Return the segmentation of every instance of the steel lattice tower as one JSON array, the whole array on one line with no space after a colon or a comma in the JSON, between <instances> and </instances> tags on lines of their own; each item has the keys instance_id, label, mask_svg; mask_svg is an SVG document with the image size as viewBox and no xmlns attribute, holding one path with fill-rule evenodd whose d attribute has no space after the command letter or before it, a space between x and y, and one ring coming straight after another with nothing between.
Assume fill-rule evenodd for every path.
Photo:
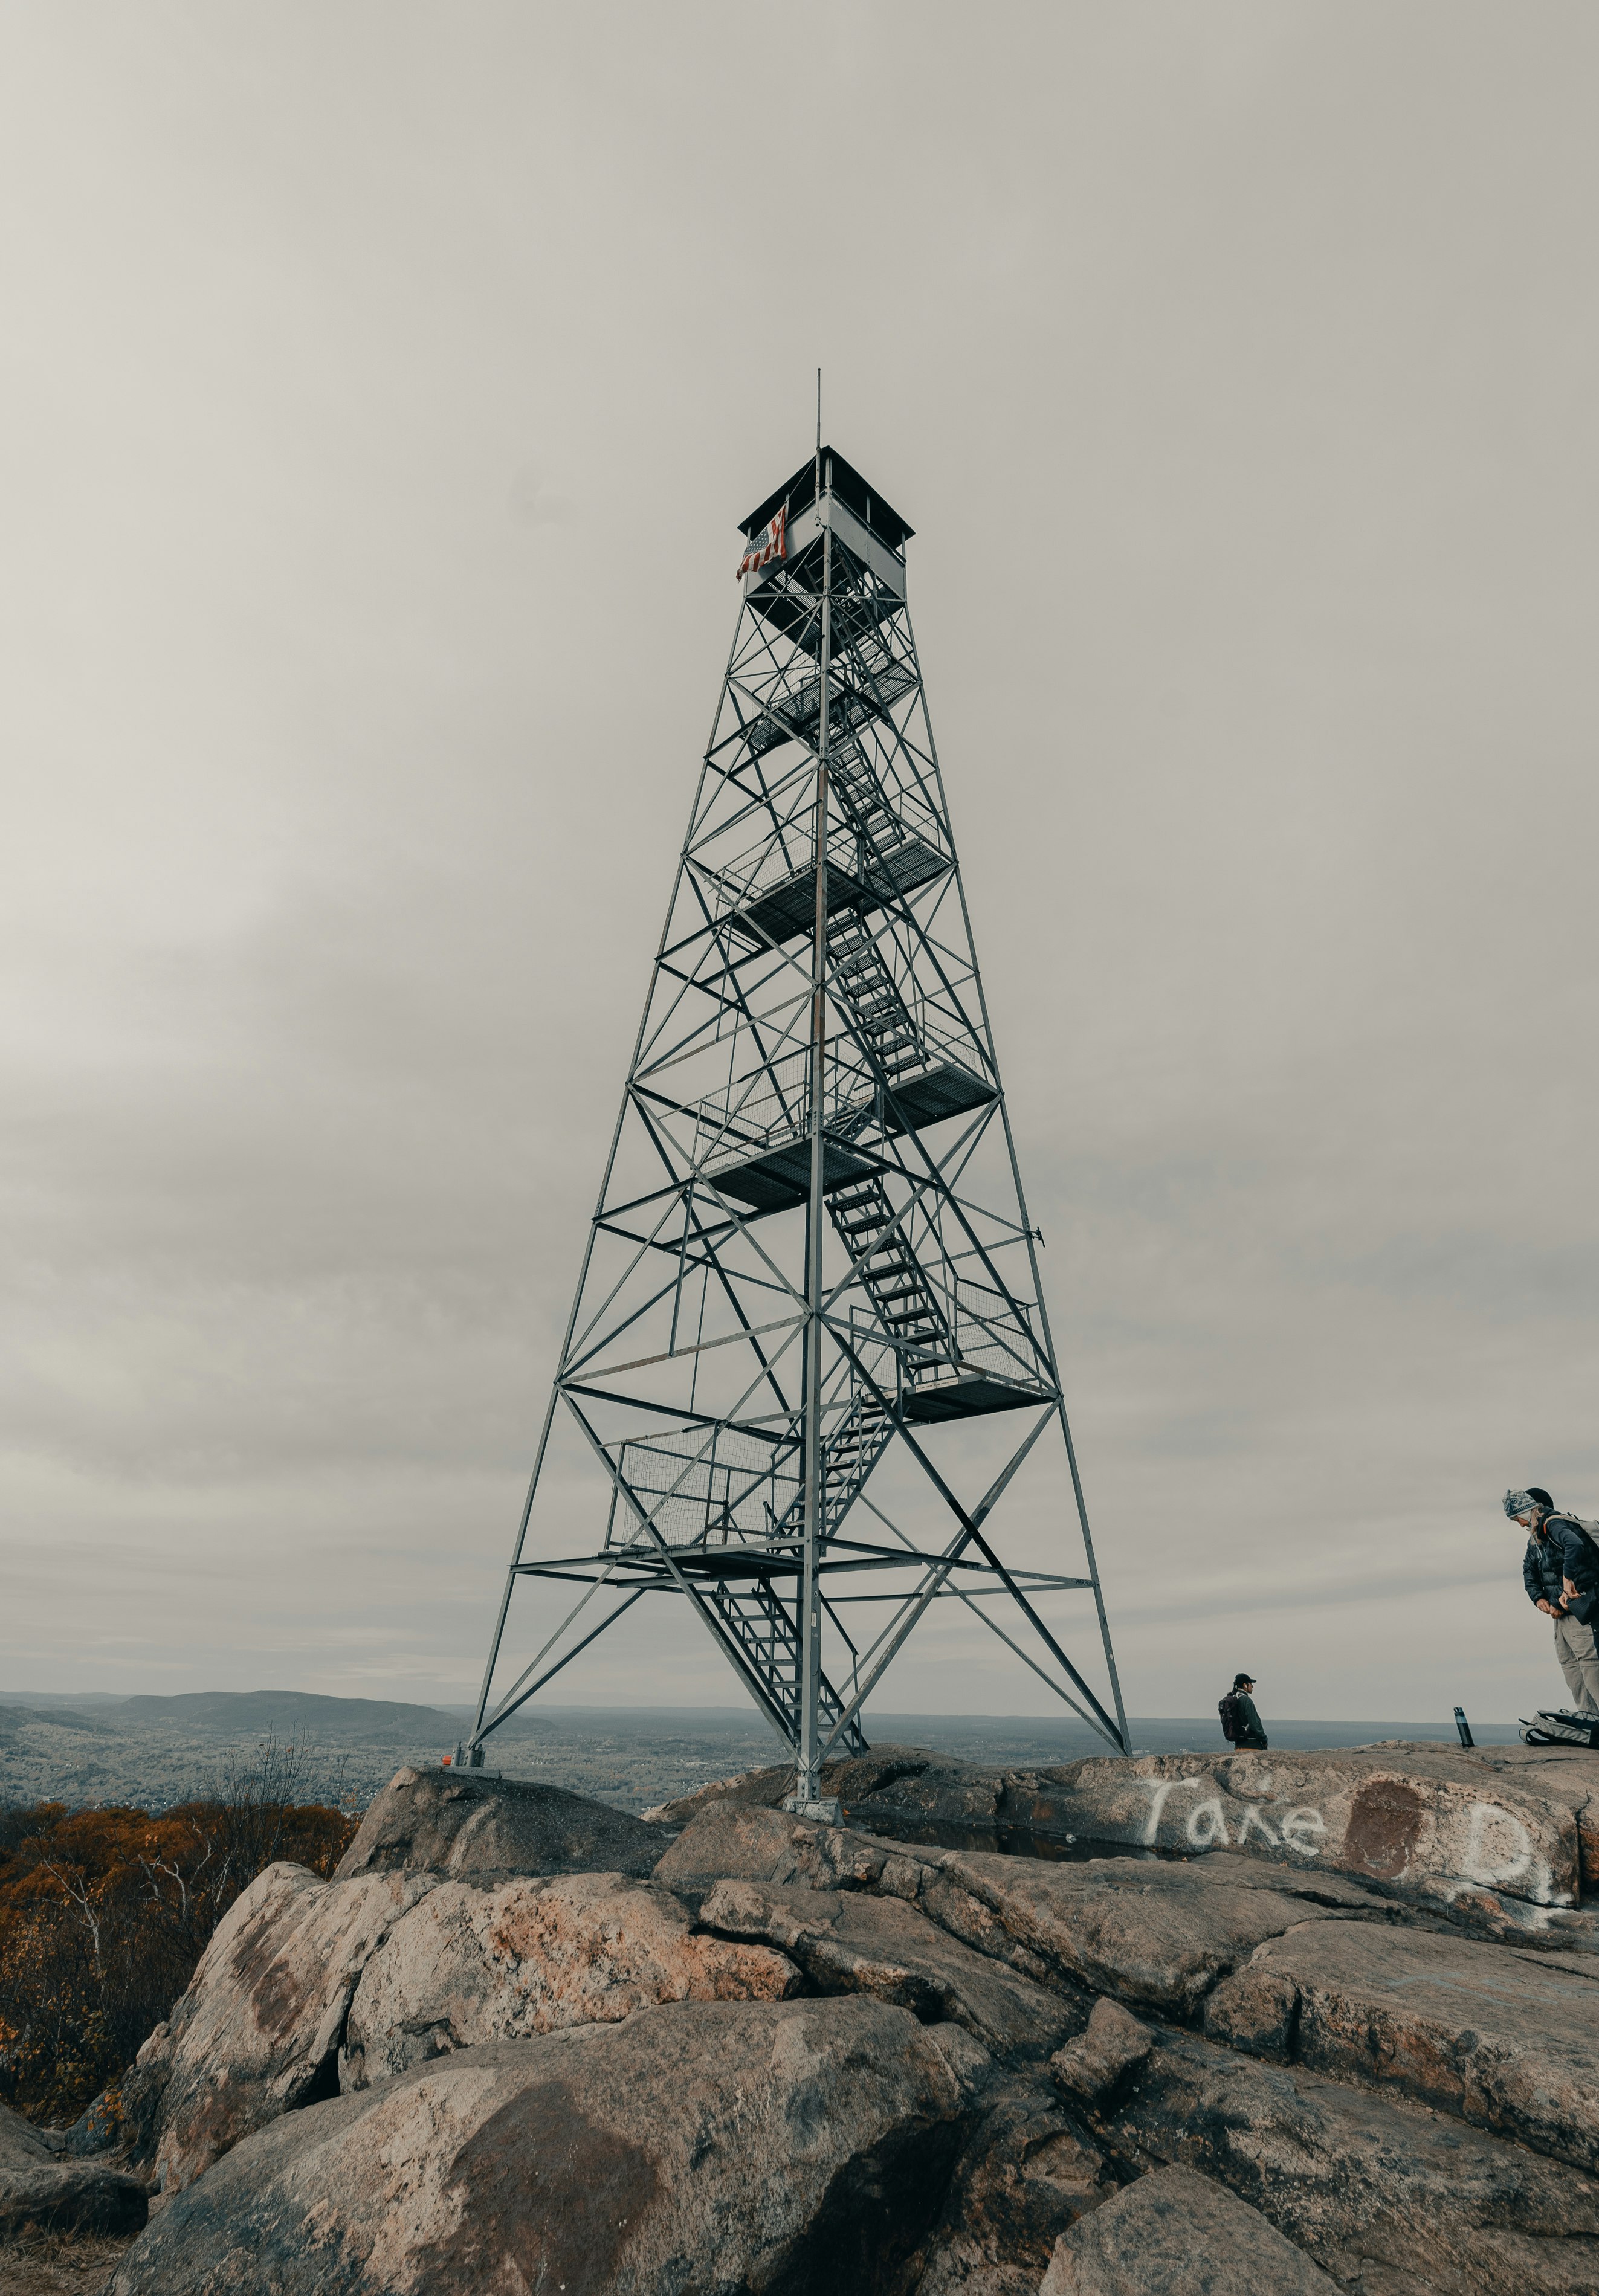
<instances>
[{"instance_id":1,"label":"steel lattice tower","mask_svg":"<svg viewBox=\"0 0 1599 2296\"><path fill-rule=\"evenodd\" d=\"M480 1767L489 1734L644 1595L676 1595L698 1618L796 1761L795 1807L816 1802L829 1751L864 1751L863 1704L933 1600L963 1600L1118 1751L1129 1744L1111 1638L907 607L904 521L832 449L824 449L746 519L742 607L494 1631L473 1731L455 1759ZM1072 1577L1006 1566L991 1518L1035 1444L1053 1425L1065 1445L1085 1567ZM529 1538L559 1428L579 1435L603 1532L577 1554L530 1555ZM980 1499L964 1505L938 1464L942 1424L1003 1413L1023 1431ZM511 1603L521 1579L582 1586L576 1603L491 1705ZM1112 1716L1040 1615L1037 1601L1066 1589L1093 1596ZM896 1445L915 1463L938 1531L906 1532L874 1503L867 1484ZM844 1603L881 1603L882 1628L864 1649L840 1616ZM568 1520L578 1482L562 1472L555 1501Z\"/></svg>"}]
</instances>

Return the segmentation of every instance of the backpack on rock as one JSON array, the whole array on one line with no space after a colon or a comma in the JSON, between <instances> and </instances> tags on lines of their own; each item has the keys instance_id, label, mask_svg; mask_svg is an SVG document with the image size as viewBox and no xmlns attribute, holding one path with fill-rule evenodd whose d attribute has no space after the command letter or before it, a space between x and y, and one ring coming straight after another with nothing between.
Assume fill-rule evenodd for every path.
<instances>
[{"instance_id":1,"label":"backpack on rock","mask_svg":"<svg viewBox=\"0 0 1599 2296\"><path fill-rule=\"evenodd\" d=\"M1540 1710L1531 1720L1522 1717L1519 1737L1529 1745L1572 1745L1588 1747L1599 1746L1599 1713L1578 1710Z\"/></svg>"}]
</instances>

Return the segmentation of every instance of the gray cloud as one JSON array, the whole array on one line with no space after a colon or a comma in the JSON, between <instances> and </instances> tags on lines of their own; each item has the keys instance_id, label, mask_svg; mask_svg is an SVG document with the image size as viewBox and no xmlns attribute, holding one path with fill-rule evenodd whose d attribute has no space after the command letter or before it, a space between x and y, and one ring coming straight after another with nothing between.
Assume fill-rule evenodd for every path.
<instances>
[{"instance_id":1,"label":"gray cloud","mask_svg":"<svg viewBox=\"0 0 1599 2296\"><path fill-rule=\"evenodd\" d=\"M159 4L12 15L2 37L8 362L0 383L7 835L2 851L6 1593L0 1667L12 1685L183 1687L256 1680L444 1695L474 1680L734 610L731 524L804 453L818 360L832 433L913 520L912 597L1132 1708L1203 1712L1238 1663L1258 1669L1268 1713L1505 1716L1557 1687L1496 1498L1529 1476L1596 1513L1592 939L1595 317L1584 291L1597 170L1587 108L1599 30L1569 4L1525 20L1478 5L816 9L801 20L734 8L216 12ZM891 1678L892 1705L1028 1710L1034 1688L960 1611ZM567 1695L732 1699L714 1659L630 1620ZM1052 1553L1062 1492L1046 1477L1016 1512L1018 1552ZM562 1518L586 1537L594 1494L573 1474Z\"/></svg>"}]
</instances>

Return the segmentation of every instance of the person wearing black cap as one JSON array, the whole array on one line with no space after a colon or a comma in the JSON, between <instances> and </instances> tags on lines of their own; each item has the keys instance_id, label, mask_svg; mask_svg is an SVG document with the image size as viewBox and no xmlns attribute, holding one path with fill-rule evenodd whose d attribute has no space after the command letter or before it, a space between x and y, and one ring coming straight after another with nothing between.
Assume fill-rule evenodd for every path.
<instances>
[{"instance_id":1,"label":"person wearing black cap","mask_svg":"<svg viewBox=\"0 0 1599 2296\"><path fill-rule=\"evenodd\" d=\"M1254 1679L1242 1671L1236 1675L1233 1690L1219 1703L1224 1735L1239 1749L1266 1751L1268 1742L1251 1694L1255 1685Z\"/></svg>"},{"instance_id":2,"label":"person wearing black cap","mask_svg":"<svg viewBox=\"0 0 1599 2296\"><path fill-rule=\"evenodd\" d=\"M1553 1620L1556 1658L1577 1710L1599 1712L1599 1646L1595 1641L1595 1622L1599 1620L1599 1553L1577 1519L1555 1511L1550 1494L1538 1487L1507 1491L1503 1501L1505 1515L1528 1531L1528 1541L1523 1561L1523 1581L1529 1601Z\"/></svg>"}]
</instances>

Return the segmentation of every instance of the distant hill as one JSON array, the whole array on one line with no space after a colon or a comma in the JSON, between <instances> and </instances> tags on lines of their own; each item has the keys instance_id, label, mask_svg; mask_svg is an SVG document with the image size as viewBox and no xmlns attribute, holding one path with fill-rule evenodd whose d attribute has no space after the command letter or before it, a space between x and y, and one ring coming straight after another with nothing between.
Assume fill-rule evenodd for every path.
<instances>
[{"instance_id":1,"label":"distant hill","mask_svg":"<svg viewBox=\"0 0 1599 2296\"><path fill-rule=\"evenodd\" d=\"M12 1705L0 1705L0 1739L12 1739L21 1728L31 1726L81 1732L104 1736L112 1734L107 1723L102 1719L92 1718L68 1708L52 1708L47 1710Z\"/></svg>"},{"instance_id":2,"label":"distant hill","mask_svg":"<svg viewBox=\"0 0 1599 2296\"><path fill-rule=\"evenodd\" d=\"M421 1747L448 1750L461 1734L460 1718L437 1708L398 1702L342 1698L294 1691L263 1690L247 1693L204 1692L162 1696L141 1693L124 1700L107 1717L122 1727L174 1724L212 1734L243 1735L272 1730L280 1739L293 1734L318 1742L415 1741Z\"/></svg>"}]
</instances>

